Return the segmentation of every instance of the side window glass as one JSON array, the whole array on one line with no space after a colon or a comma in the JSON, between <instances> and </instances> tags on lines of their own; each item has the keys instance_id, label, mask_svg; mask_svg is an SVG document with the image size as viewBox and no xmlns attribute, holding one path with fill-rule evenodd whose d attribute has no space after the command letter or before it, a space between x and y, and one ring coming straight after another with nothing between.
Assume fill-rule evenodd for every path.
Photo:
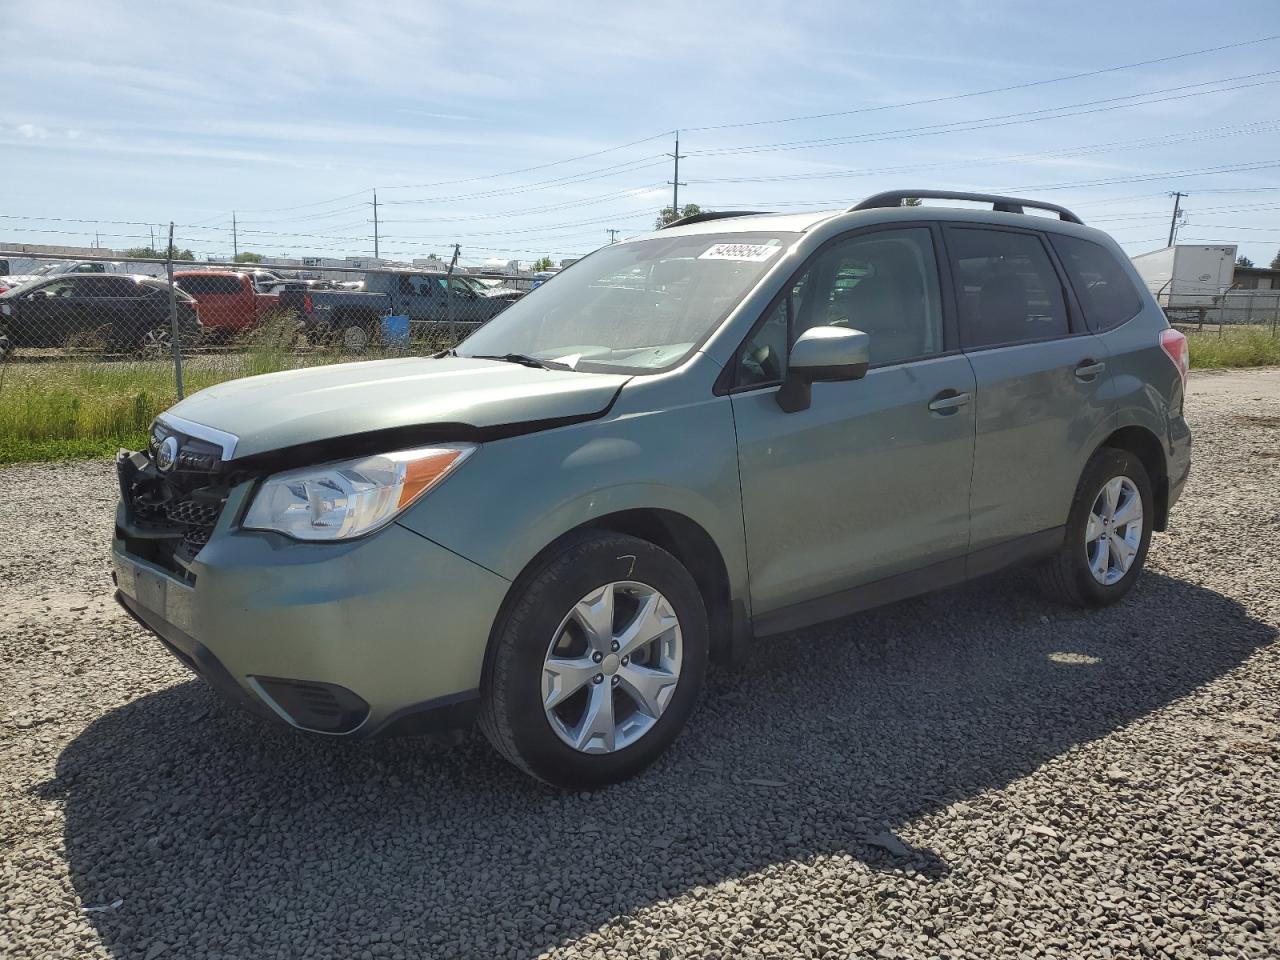
<instances>
[{"instance_id":1,"label":"side window glass","mask_svg":"<svg viewBox=\"0 0 1280 960\"><path fill-rule=\"evenodd\" d=\"M812 327L830 325L850 327L868 334L871 360L875 364L900 362L941 353L944 347L940 290L931 232L926 228L904 228L856 236L830 246L809 263L771 314L755 329L739 355L738 385L775 382L783 377L788 348L799 334Z\"/></svg>"},{"instance_id":2,"label":"side window glass","mask_svg":"<svg viewBox=\"0 0 1280 960\"><path fill-rule=\"evenodd\" d=\"M949 231L947 237L957 289L962 347L970 349L1068 336L1069 331L1066 308L1057 272L1037 235L986 229L955 228Z\"/></svg>"},{"instance_id":3,"label":"side window glass","mask_svg":"<svg viewBox=\"0 0 1280 960\"><path fill-rule=\"evenodd\" d=\"M783 376L789 345L789 316L797 284L788 295L782 299L756 328L740 350L737 373L737 386L751 386L779 382Z\"/></svg>"},{"instance_id":4,"label":"side window glass","mask_svg":"<svg viewBox=\"0 0 1280 960\"><path fill-rule=\"evenodd\" d=\"M1131 279L1110 250L1094 242L1064 235L1050 234L1050 241L1064 264L1068 278L1079 301L1090 329L1099 332L1119 326L1140 312L1142 303Z\"/></svg>"}]
</instances>

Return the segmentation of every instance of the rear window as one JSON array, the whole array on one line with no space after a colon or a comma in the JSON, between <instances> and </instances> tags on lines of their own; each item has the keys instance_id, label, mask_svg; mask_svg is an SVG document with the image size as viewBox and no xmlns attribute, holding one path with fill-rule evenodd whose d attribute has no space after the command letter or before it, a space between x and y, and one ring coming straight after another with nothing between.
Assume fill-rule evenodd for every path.
<instances>
[{"instance_id":1,"label":"rear window","mask_svg":"<svg viewBox=\"0 0 1280 960\"><path fill-rule=\"evenodd\" d=\"M175 286L197 298L203 295L231 295L241 293L243 288L241 279L237 276L212 274L208 275L192 275L175 278Z\"/></svg>"},{"instance_id":2,"label":"rear window","mask_svg":"<svg viewBox=\"0 0 1280 960\"><path fill-rule=\"evenodd\" d=\"M1063 235L1051 234L1049 239L1062 261L1073 289L1080 303L1089 328L1094 331L1104 331L1116 327L1130 319L1140 311L1142 304L1134 285L1121 265L1107 248L1091 241Z\"/></svg>"},{"instance_id":3,"label":"rear window","mask_svg":"<svg viewBox=\"0 0 1280 960\"><path fill-rule=\"evenodd\" d=\"M167 298L169 288L165 281L151 278L141 277L136 280L149 296L163 295ZM175 278L175 298L182 302L193 302L194 298L179 285Z\"/></svg>"}]
</instances>

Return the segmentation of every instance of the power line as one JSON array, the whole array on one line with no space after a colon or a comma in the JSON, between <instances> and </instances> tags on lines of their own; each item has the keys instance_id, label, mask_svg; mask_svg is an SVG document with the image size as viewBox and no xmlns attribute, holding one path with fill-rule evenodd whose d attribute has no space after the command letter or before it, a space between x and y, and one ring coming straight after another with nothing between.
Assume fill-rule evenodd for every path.
<instances>
[{"instance_id":1,"label":"power line","mask_svg":"<svg viewBox=\"0 0 1280 960\"><path fill-rule=\"evenodd\" d=\"M1277 80L1257 81L1258 77L1269 77L1280 73L1280 69L1163 88L1137 94L1086 101L1035 110L1022 111L968 120L832 137L690 151L690 156L723 156L769 152L781 152L849 144L912 138L1014 125L1156 104L1271 84ZM1235 86L1126 103L1121 101L1224 83L1232 83L1239 80L1252 80L1256 81Z\"/></svg>"},{"instance_id":2,"label":"power line","mask_svg":"<svg viewBox=\"0 0 1280 960\"><path fill-rule=\"evenodd\" d=\"M440 203L514 195L536 191L548 186L569 185L666 165L666 154L658 155L586 172L534 183L468 194L436 197L403 199L386 201L387 204L405 204Z\"/></svg>"},{"instance_id":3,"label":"power line","mask_svg":"<svg viewBox=\"0 0 1280 960\"><path fill-rule=\"evenodd\" d=\"M424 189L497 178L531 172L595 157L652 141L670 135L670 130L647 137L573 157L508 171L427 183L409 184L387 187L383 189Z\"/></svg>"},{"instance_id":4,"label":"power line","mask_svg":"<svg viewBox=\"0 0 1280 960\"><path fill-rule=\"evenodd\" d=\"M942 103L1070 81L1115 72L1179 60L1195 56L1253 45L1280 39L1280 34L1263 37L1156 58L1055 77L965 93L838 111L766 120L749 121L683 128L689 132L697 132L788 123L847 116Z\"/></svg>"},{"instance_id":5,"label":"power line","mask_svg":"<svg viewBox=\"0 0 1280 960\"><path fill-rule=\"evenodd\" d=\"M1040 159L1062 158L1066 159L1116 149L1142 149L1182 142L1193 142L1236 135L1244 136L1274 132L1280 124L1280 119L1268 119L1184 132L1063 148L1047 151L966 159L959 158L874 168L851 169L832 172L693 179L689 182L697 184L775 182L787 182L849 178L929 169L994 164Z\"/></svg>"}]
</instances>

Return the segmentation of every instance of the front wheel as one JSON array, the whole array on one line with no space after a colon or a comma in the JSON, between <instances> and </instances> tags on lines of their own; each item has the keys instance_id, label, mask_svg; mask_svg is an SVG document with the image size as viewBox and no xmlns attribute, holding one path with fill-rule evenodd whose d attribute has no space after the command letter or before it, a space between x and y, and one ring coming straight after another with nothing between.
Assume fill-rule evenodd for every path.
<instances>
[{"instance_id":1,"label":"front wheel","mask_svg":"<svg viewBox=\"0 0 1280 960\"><path fill-rule=\"evenodd\" d=\"M1049 593L1057 599L1078 606L1101 606L1117 602L1129 592L1141 573L1149 546L1153 523L1154 503L1149 475L1140 460L1130 452L1105 447L1096 452L1085 467L1070 510L1063 547L1041 567L1041 581Z\"/></svg>"},{"instance_id":2,"label":"front wheel","mask_svg":"<svg viewBox=\"0 0 1280 960\"><path fill-rule=\"evenodd\" d=\"M158 360L172 357L172 336L170 324L164 322L142 332L135 343L134 351L139 358L146 360Z\"/></svg>"},{"instance_id":3,"label":"front wheel","mask_svg":"<svg viewBox=\"0 0 1280 960\"><path fill-rule=\"evenodd\" d=\"M570 542L518 583L496 626L482 684L481 728L497 749L516 766L547 783L567 788L590 789L627 779L653 762L679 734L692 710L704 676L708 653L707 615L698 589L689 572L670 554L646 541L614 533L590 532Z\"/></svg>"}]
</instances>

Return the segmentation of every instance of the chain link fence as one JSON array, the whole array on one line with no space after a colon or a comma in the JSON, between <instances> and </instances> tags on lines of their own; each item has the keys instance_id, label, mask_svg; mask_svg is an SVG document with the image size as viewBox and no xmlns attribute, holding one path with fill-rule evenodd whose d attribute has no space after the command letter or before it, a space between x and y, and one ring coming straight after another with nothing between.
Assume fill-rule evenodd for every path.
<instances>
[{"instance_id":1,"label":"chain link fence","mask_svg":"<svg viewBox=\"0 0 1280 960\"><path fill-rule=\"evenodd\" d=\"M538 284L537 278L450 269L375 266L362 270L345 267L272 268L268 265L105 257L69 258L0 250L0 262L9 261L0 302L0 462L22 458L20 449L43 443L98 444L142 436L154 415L191 392L228 379L335 362L434 353L452 347Z\"/></svg>"},{"instance_id":2,"label":"chain link fence","mask_svg":"<svg viewBox=\"0 0 1280 960\"><path fill-rule=\"evenodd\" d=\"M1203 285L1169 282L1153 293L1172 324L1182 328L1203 332L1207 330L1221 334L1228 328L1267 328L1274 337L1280 332L1280 290L1268 289L1230 289L1214 292L1206 290Z\"/></svg>"}]
</instances>

